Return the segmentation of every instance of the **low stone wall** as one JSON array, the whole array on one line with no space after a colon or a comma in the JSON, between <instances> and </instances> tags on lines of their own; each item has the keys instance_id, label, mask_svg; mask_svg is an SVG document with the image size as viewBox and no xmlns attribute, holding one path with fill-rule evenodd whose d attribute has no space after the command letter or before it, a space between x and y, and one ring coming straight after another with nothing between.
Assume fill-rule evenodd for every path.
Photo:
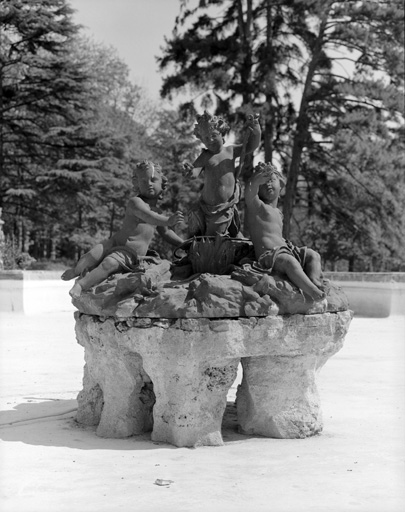
<instances>
[{"instance_id":1,"label":"low stone wall","mask_svg":"<svg viewBox=\"0 0 405 512\"><path fill-rule=\"evenodd\" d=\"M405 314L405 273L379 273L335 272L325 272L324 277L330 280L343 289L348 299L351 309L356 316L371 317L387 317L391 315Z\"/></svg>"},{"instance_id":2,"label":"low stone wall","mask_svg":"<svg viewBox=\"0 0 405 512\"><path fill-rule=\"evenodd\" d=\"M76 311L71 302L68 292L73 283L60 280L61 271L29 271L15 270L13 271L0 271L0 312L20 312L30 315L56 311ZM371 317L385 317L392 315L405 313L405 273L360 273L338 272L325 272L325 277L331 280L343 290L348 298L351 310L358 316Z\"/></svg>"},{"instance_id":3,"label":"low stone wall","mask_svg":"<svg viewBox=\"0 0 405 512\"><path fill-rule=\"evenodd\" d=\"M68 292L73 283L60 280L61 271L34 271L12 270L10 271L0 271L0 312L17 312L31 315L61 311L69 311L73 312L75 309L71 302Z\"/></svg>"}]
</instances>

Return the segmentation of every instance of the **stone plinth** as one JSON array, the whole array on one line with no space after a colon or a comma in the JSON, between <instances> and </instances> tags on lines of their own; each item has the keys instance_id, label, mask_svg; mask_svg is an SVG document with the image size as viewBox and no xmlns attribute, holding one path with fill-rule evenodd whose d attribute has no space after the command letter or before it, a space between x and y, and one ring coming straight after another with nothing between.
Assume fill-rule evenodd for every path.
<instances>
[{"instance_id":1,"label":"stone plinth","mask_svg":"<svg viewBox=\"0 0 405 512\"><path fill-rule=\"evenodd\" d=\"M255 270L249 265L238 267L229 275L197 274L186 279L177 279L169 261L163 260L157 264L145 264L141 271L128 274L118 274L73 300L73 304L83 313L102 317L127 318L220 318L263 317L276 315L299 314L313 315L318 313L344 311L348 309L349 305L346 297L339 287L325 280L325 289L327 300L316 302L307 297L287 280L279 276L264 274Z\"/></svg>"},{"instance_id":2,"label":"stone plinth","mask_svg":"<svg viewBox=\"0 0 405 512\"><path fill-rule=\"evenodd\" d=\"M243 366L243 380L237 394L238 422L242 433L282 438L303 438L322 431L322 417L316 382L317 373L327 360L341 348L352 317L350 310L307 315L300 314L245 317L216 319L212 318L108 318L76 312L76 333L78 341L85 349L84 387L78 398L79 406L77 417L79 423L97 426L97 435L108 437L124 437L152 430L152 440L170 443L179 446L222 445L221 426L228 391L235 379L239 361Z\"/></svg>"},{"instance_id":3,"label":"stone plinth","mask_svg":"<svg viewBox=\"0 0 405 512\"><path fill-rule=\"evenodd\" d=\"M316 434L322 430L321 411L315 376L327 359L341 348L352 317L345 295L339 288L326 280L324 284L326 299L315 303L284 278L255 270L252 265L234 266L229 275L196 274L188 276L186 267L177 267L165 260L144 261L138 272L114 276L72 301L79 311L76 315L77 340L85 349L84 387L78 398L79 406L77 417L79 423L97 426L97 434L106 437L124 437L152 430L152 439L180 446L222 445L221 426L228 391L235 379L239 362L243 364L243 380L237 394L238 421L241 432L281 438L298 438Z\"/></svg>"}]
</instances>

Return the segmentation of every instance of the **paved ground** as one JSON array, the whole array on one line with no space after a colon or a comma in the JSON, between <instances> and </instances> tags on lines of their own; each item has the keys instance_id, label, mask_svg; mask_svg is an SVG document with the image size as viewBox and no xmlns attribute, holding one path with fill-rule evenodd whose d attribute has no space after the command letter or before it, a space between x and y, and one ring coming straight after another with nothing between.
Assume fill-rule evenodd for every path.
<instances>
[{"instance_id":1,"label":"paved ground","mask_svg":"<svg viewBox=\"0 0 405 512\"><path fill-rule=\"evenodd\" d=\"M74 423L75 399L81 387L84 350L75 343L72 313L30 316L14 313L0 314L1 358L0 399L0 452L1 512L113 512L117 511L170 512L403 512L405 504L404 471L405 437L404 433L405 335L405 316L395 316L384 319L354 318L344 348L325 365L319 377L319 387L323 403L324 431L320 436L302 440L281 440L242 436L236 432L234 410L230 405L224 421L225 446L189 449L151 442L148 435L121 440L102 439L95 436L93 429L82 429ZM169 486L155 486L156 479L173 480Z\"/></svg>"}]
</instances>

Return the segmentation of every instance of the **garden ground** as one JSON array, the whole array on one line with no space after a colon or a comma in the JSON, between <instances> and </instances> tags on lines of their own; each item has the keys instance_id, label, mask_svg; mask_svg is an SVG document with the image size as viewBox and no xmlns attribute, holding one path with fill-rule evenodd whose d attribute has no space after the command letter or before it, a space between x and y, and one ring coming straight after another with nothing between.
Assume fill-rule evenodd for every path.
<instances>
[{"instance_id":1,"label":"garden ground","mask_svg":"<svg viewBox=\"0 0 405 512\"><path fill-rule=\"evenodd\" d=\"M324 417L324 429L321 435L306 439L284 440L240 435L236 430L233 402L237 383L231 389L223 427L224 446L190 449L152 442L149 434L125 439L104 439L96 436L93 428L82 428L75 423L76 397L81 388L83 365L83 349L75 342L73 314L70 310L51 314L25 315L21 313L1 313L0 450L1 512L113 512L117 511L174 512L403 512L405 504L404 470L405 438L404 430L405 338L405 316L391 316L387 318L354 318L342 350L327 362L318 377ZM155 485L158 479L173 481L168 486Z\"/></svg>"}]
</instances>

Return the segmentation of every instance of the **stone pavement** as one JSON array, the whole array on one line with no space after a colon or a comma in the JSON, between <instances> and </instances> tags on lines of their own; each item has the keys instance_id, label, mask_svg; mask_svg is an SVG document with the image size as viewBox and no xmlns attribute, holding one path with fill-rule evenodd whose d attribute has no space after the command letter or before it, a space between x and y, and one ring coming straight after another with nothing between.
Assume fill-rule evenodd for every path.
<instances>
[{"instance_id":1,"label":"stone pavement","mask_svg":"<svg viewBox=\"0 0 405 512\"><path fill-rule=\"evenodd\" d=\"M326 363L318 379L324 417L324 430L321 435L305 439L273 439L241 435L237 432L233 403L236 385L231 389L223 427L224 447L180 448L151 441L149 434L119 440L98 438L92 428L79 428L75 422L76 396L80 390L83 371L83 350L75 341L73 316L70 311L55 314L30 316L17 313L0 313L0 512L113 512L117 511L172 512L399 512L404 510L405 501L403 457L405 453L404 416L405 316L393 316L386 318L354 318L342 350ZM173 482L166 485L156 485L158 479Z\"/></svg>"}]
</instances>

